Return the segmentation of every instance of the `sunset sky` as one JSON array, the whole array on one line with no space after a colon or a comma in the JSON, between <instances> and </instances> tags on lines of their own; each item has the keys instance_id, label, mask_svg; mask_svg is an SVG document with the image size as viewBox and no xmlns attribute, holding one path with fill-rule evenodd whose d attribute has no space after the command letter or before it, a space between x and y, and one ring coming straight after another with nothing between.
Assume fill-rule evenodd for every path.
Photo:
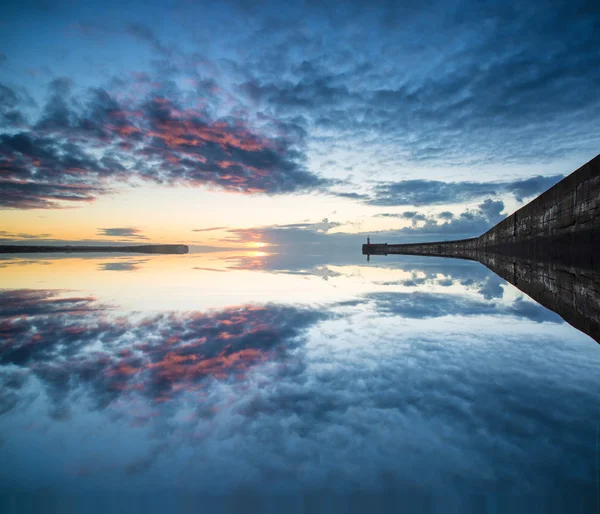
<instances>
[{"instance_id":1,"label":"sunset sky","mask_svg":"<svg viewBox=\"0 0 600 514\"><path fill-rule=\"evenodd\" d=\"M3 2L0 18L0 236L4 242L182 242L203 249L311 244L354 245L368 234L380 241L453 239L478 235L596 155L600 146L600 38L598 9L593 2L470 2L442 0L402 6L396 1L343 2L239 1L223 2Z\"/></svg>"},{"instance_id":2,"label":"sunset sky","mask_svg":"<svg viewBox=\"0 0 600 514\"><path fill-rule=\"evenodd\" d=\"M594 179L578 183L574 212L558 200L549 208L557 217L543 237L451 258L422 255L362 255L361 243L405 243L477 237L600 153L600 0L103 0L3 0L0 7L0 313L0 512L288 513L427 512L444 514L590 512L598 505L598 411L600 396L597 304L600 279L592 257L574 254L571 239L590 253L596 239ZM158 254L106 245L189 244L188 253ZM5 248L9 245L105 245L87 252ZM590 266L580 269L553 258L565 255ZM531 246L536 261L519 257Z\"/></svg>"}]
</instances>

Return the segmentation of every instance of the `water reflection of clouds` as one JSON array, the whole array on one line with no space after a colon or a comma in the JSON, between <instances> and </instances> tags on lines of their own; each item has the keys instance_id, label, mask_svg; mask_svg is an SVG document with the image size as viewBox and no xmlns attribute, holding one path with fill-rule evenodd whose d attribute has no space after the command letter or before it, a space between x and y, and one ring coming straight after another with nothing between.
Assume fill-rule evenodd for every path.
<instances>
[{"instance_id":1,"label":"water reflection of clouds","mask_svg":"<svg viewBox=\"0 0 600 514\"><path fill-rule=\"evenodd\" d=\"M0 255L0 268L8 268L12 266L42 265L48 265L51 264L47 261L34 259L24 258L19 258L9 257L6 255Z\"/></svg>"},{"instance_id":2,"label":"water reflection of clouds","mask_svg":"<svg viewBox=\"0 0 600 514\"><path fill-rule=\"evenodd\" d=\"M104 271L132 271L139 270L142 266L144 264L148 262L148 259L143 259L139 260L123 260L100 263L98 266L98 269Z\"/></svg>"},{"instance_id":3,"label":"water reflection of clouds","mask_svg":"<svg viewBox=\"0 0 600 514\"><path fill-rule=\"evenodd\" d=\"M561 317L557 314L534 302L519 297L511 301L505 302L490 301L493 297L487 297L483 300L478 298L469 297L465 295L432 293L415 291L410 293L400 292L388 292L371 293L367 297L375 302L375 310L378 315L384 314L408 318L424 319L451 316L469 317L474 316L490 316L499 317L510 316L537 322L564 323Z\"/></svg>"},{"instance_id":4,"label":"water reflection of clouds","mask_svg":"<svg viewBox=\"0 0 600 514\"><path fill-rule=\"evenodd\" d=\"M46 256L33 262L18 258L15 264L0 270L0 279L6 288L53 289L67 289L79 290L104 302L115 304L126 310L161 311L167 306L170 310L183 311L224 307L234 304L261 302L294 302L312 306L316 297L325 302L345 301L350 296L359 296L376 291L409 291L421 289L432 292L473 293L488 299L499 298L507 294L514 296L516 291L483 266L474 262L445 259L383 258L367 264L359 255L335 265L328 256L293 254L279 255L266 252L228 252L221 254L191 254L183 256L61 256L57 258ZM18 262L28 262L28 266L18 266Z\"/></svg>"},{"instance_id":5,"label":"water reflection of clouds","mask_svg":"<svg viewBox=\"0 0 600 514\"><path fill-rule=\"evenodd\" d=\"M77 471L77 483L110 483L118 489L175 487L196 492L228 493L244 486L258 492L318 491L324 487L341 493L358 489L399 494L405 499L426 497L426 490L451 497L458 491L492 495L510 485L519 494L541 494L552 484L587 501L593 463L594 427L586 417L596 403L595 370L600 363L595 347L565 324L558 324L546 310L529 301L485 296L470 288L462 294L444 287L437 291L379 291L312 309L280 304L244 305L215 310L140 314L112 310L91 297L50 291L6 291L2 293L0 375L4 389L2 411L11 419L33 419L47 427L18 436L5 432L5 451L25 459L50 425L73 455L60 451L34 456L64 480L62 462ZM85 409L95 414L94 425L103 427L93 440L80 441L74 437L85 425ZM45 394L31 395L31 382L37 382ZM442 280L445 275L429 272L431 279ZM529 321L542 322L532 333Z\"/></svg>"},{"instance_id":6,"label":"water reflection of clouds","mask_svg":"<svg viewBox=\"0 0 600 514\"><path fill-rule=\"evenodd\" d=\"M5 373L16 378L6 380L14 391L24 370L31 372L43 383L54 404L52 411L57 418L68 417L67 399L73 391L82 388L94 405L103 408L125 393L142 396L155 403L170 400L180 392L200 390L206 380L229 378L242 375L253 365L271 359L278 359L297 344L299 338L308 327L328 315L313 310L273 305L260 306L246 305L208 312L164 313L152 316L133 317L116 316L90 297L61 297L52 291L5 291L1 293L0 328L2 339L0 362ZM4 406L5 411L14 406L9 400Z\"/></svg>"}]
</instances>

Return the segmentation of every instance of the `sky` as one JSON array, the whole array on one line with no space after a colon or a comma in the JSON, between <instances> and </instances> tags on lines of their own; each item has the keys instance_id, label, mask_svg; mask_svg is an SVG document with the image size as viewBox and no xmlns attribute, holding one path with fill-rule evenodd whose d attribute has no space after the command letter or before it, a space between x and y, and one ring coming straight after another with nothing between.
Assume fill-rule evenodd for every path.
<instances>
[{"instance_id":1,"label":"sky","mask_svg":"<svg viewBox=\"0 0 600 514\"><path fill-rule=\"evenodd\" d=\"M198 250L299 245L352 246L370 234L374 240L404 242L477 236L596 155L600 146L600 7L587 0L514 2L446 0L419 2L374 1L306 2L255 1L196 2L3 2L0 12L0 236L4 242L129 242L186 243Z\"/></svg>"}]
</instances>

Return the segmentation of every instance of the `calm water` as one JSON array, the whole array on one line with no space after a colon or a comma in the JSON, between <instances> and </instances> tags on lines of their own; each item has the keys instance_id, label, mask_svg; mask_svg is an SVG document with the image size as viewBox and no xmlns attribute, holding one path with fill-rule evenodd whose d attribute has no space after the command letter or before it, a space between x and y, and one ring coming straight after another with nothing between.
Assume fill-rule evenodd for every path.
<instances>
[{"instance_id":1,"label":"calm water","mask_svg":"<svg viewBox=\"0 0 600 514\"><path fill-rule=\"evenodd\" d=\"M0 507L3 512L114 512L128 504L126 512L491 512L596 512L600 346L476 262L388 255L366 263L359 254L333 263L327 256L272 255L252 252L174 256L12 257L0 261Z\"/></svg>"}]
</instances>

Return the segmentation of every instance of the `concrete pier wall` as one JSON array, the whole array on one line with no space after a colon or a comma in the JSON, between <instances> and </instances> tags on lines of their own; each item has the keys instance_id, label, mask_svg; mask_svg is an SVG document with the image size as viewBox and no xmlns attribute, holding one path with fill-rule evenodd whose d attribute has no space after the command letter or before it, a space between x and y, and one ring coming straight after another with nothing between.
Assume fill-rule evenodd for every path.
<instances>
[{"instance_id":1,"label":"concrete pier wall","mask_svg":"<svg viewBox=\"0 0 600 514\"><path fill-rule=\"evenodd\" d=\"M497 245L512 244L528 239L539 238L567 237L580 232L589 232L600 227L600 154L545 192L479 237L480 245L488 247Z\"/></svg>"},{"instance_id":2,"label":"concrete pier wall","mask_svg":"<svg viewBox=\"0 0 600 514\"><path fill-rule=\"evenodd\" d=\"M480 260L478 254L489 252L539 260L562 261L571 265L594 269L600 268L600 154L478 238L454 241L392 245L371 244L363 246L363 254L385 254L390 253L442 256Z\"/></svg>"}]
</instances>

